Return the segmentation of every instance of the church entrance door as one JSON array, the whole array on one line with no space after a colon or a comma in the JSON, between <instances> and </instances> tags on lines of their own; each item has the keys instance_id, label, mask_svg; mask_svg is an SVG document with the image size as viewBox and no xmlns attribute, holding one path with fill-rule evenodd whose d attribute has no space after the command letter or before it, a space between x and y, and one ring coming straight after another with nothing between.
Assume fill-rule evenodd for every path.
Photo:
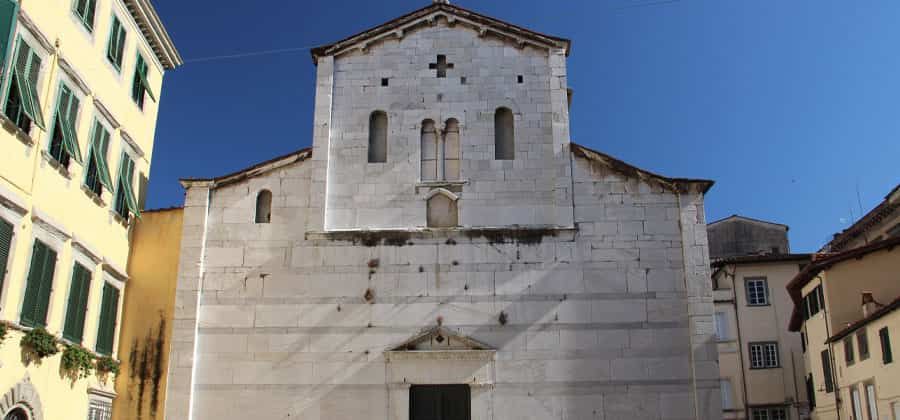
<instances>
[{"instance_id":1,"label":"church entrance door","mask_svg":"<svg viewBox=\"0 0 900 420\"><path fill-rule=\"evenodd\" d=\"M471 420L471 411L470 388L466 385L415 385L410 388L410 420Z\"/></svg>"}]
</instances>

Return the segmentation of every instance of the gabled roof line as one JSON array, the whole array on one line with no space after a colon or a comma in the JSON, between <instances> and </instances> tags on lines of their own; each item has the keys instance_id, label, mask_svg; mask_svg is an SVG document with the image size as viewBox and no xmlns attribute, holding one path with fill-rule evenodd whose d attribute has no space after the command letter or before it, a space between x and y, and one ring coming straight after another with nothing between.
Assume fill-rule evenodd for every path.
<instances>
[{"instance_id":1,"label":"gabled roof line","mask_svg":"<svg viewBox=\"0 0 900 420\"><path fill-rule=\"evenodd\" d=\"M193 186L207 186L211 188L216 188L245 180L286 166L296 162L306 160L312 156L312 148L304 148L254 165L249 167L223 176L211 178L184 178L180 179L182 186L187 189Z\"/></svg>"},{"instance_id":2,"label":"gabled roof line","mask_svg":"<svg viewBox=\"0 0 900 420\"><path fill-rule=\"evenodd\" d=\"M435 3L382 24L330 44L317 47L311 50L313 62L317 65L319 57L336 55L361 43L366 47L368 43L380 41L386 38L401 38L405 35L405 31L421 24L419 20L441 11L453 16L448 18L452 24L461 22L477 28L482 37L489 32L514 40L522 47L529 42L544 47L554 47L564 49L567 56L571 49L571 40L544 34L515 25L457 6L445 3ZM436 22L437 15L427 20L431 25Z\"/></svg>"},{"instance_id":3,"label":"gabled roof line","mask_svg":"<svg viewBox=\"0 0 900 420\"><path fill-rule=\"evenodd\" d=\"M632 165L606 154L572 142L571 145L572 152L578 156L591 160L597 161L626 176L633 177L643 180L652 180L673 191L678 192L685 192L689 191L693 188L697 188L701 193L707 193L715 183L711 180L683 178L671 178L648 171L642 169Z\"/></svg>"},{"instance_id":4,"label":"gabled roof line","mask_svg":"<svg viewBox=\"0 0 900 420\"><path fill-rule=\"evenodd\" d=\"M773 222L749 217L736 214L725 217L721 219L708 223L708 227L721 222L727 221L733 219L741 219L753 222L761 223L771 225L783 227L787 230L789 230L789 226L785 224L777 223Z\"/></svg>"}]
</instances>

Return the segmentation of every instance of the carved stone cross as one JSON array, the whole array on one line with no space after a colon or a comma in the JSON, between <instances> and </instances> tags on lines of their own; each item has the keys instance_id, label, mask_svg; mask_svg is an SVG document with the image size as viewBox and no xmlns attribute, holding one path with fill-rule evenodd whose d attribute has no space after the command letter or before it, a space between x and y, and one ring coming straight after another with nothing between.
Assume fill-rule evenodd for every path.
<instances>
[{"instance_id":1,"label":"carved stone cross","mask_svg":"<svg viewBox=\"0 0 900 420\"><path fill-rule=\"evenodd\" d=\"M445 78L447 69L454 69L454 63L448 63L445 55L437 55L437 63L430 63L428 69L437 70L437 78Z\"/></svg>"}]
</instances>

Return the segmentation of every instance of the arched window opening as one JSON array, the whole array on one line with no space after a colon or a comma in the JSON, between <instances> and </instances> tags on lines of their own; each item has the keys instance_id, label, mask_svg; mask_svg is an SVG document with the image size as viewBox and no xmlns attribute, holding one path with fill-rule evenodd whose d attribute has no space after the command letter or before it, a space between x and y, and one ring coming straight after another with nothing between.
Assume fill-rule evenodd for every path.
<instances>
[{"instance_id":1,"label":"arched window opening","mask_svg":"<svg viewBox=\"0 0 900 420\"><path fill-rule=\"evenodd\" d=\"M386 113L382 111L375 111L370 115L369 126L368 163L384 163L387 159L387 146L388 118Z\"/></svg>"},{"instance_id":2,"label":"arched window opening","mask_svg":"<svg viewBox=\"0 0 900 420\"><path fill-rule=\"evenodd\" d=\"M514 116L511 110L507 108L498 108L495 113L495 160L513 160L515 156Z\"/></svg>"},{"instance_id":3,"label":"arched window opening","mask_svg":"<svg viewBox=\"0 0 900 420\"><path fill-rule=\"evenodd\" d=\"M271 222L272 193L268 190L263 190L258 193L256 204L256 211L255 222L261 224L266 224Z\"/></svg>"},{"instance_id":4,"label":"arched window opening","mask_svg":"<svg viewBox=\"0 0 900 420\"><path fill-rule=\"evenodd\" d=\"M458 226L458 214L457 201L445 194L441 193L435 193L427 201L427 226L434 228L446 228Z\"/></svg>"},{"instance_id":5,"label":"arched window opening","mask_svg":"<svg viewBox=\"0 0 900 420\"><path fill-rule=\"evenodd\" d=\"M460 179L460 133L458 121L455 119L449 119L446 123L446 127L444 135L443 153L444 163L444 180L456 180Z\"/></svg>"},{"instance_id":6,"label":"arched window opening","mask_svg":"<svg viewBox=\"0 0 900 420\"><path fill-rule=\"evenodd\" d=\"M15 408L7 414L4 418L4 420L29 420L28 414L26 413L24 409L20 408Z\"/></svg>"},{"instance_id":7,"label":"arched window opening","mask_svg":"<svg viewBox=\"0 0 900 420\"><path fill-rule=\"evenodd\" d=\"M437 134L435 124L432 120L426 120L422 122L421 143L421 180L426 181L432 181L437 179L437 169L438 164L437 155L438 150L437 143Z\"/></svg>"}]
</instances>

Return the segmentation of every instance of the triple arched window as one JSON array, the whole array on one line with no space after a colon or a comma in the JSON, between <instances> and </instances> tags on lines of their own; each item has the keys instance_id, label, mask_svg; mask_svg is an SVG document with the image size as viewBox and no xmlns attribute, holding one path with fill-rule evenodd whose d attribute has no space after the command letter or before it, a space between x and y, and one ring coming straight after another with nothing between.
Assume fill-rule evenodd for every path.
<instances>
[{"instance_id":1,"label":"triple arched window","mask_svg":"<svg viewBox=\"0 0 900 420\"><path fill-rule=\"evenodd\" d=\"M421 141L421 181L435 181L456 180L460 179L460 133L459 124L456 119L449 119L445 123L443 132L439 132L433 120L428 119L422 122Z\"/></svg>"},{"instance_id":2,"label":"triple arched window","mask_svg":"<svg viewBox=\"0 0 900 420\"><path fill-rule=\"evenodd\" d=\"M368 163L385 163L387 159L388 115L383 111L375 111L370 115L369 124Z\"/></svg>"}]
</instances>

